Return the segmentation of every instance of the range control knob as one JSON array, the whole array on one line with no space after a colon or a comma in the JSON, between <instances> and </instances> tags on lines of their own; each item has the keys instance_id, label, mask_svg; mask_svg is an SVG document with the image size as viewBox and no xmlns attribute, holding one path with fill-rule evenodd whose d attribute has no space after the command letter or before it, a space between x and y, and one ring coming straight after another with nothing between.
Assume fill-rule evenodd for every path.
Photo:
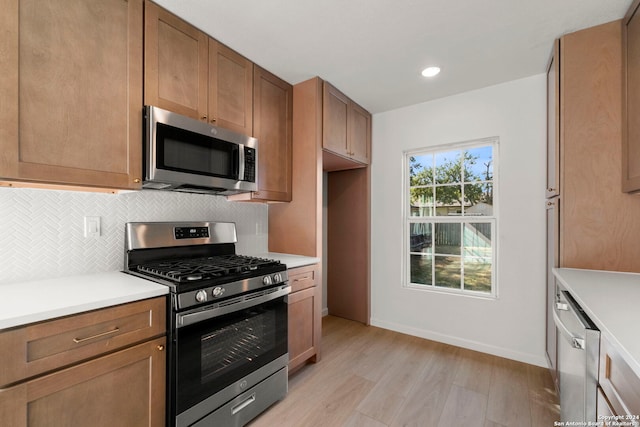
<instances>
[{"instance_id":1,"label":"range control knob","mask_svg":"<svg viewBox=\"0 0 640 427\"><path fill-rule=\"evenodd\" d=\"M216 287L212 290L212 294L214 298L222 296L225 290L224 288L220 287Z\"/></svg>"},{"instance_id":2,"label":"range control knob","mask_svg":"<svg viewBox=\"0 0 640 427\"><path fill-rule=\"evenodd\" d=\"M266 285L271 285L273 282L271 276L267 275L263 277L263 284Z\"/></svg>"},{"instance_id":3,"label":"range control knob","mask_svg":"<svg viewBox=\"0 0 640 427\"><path fill-rule=\"evenodd\" d=\"M205 291L203 290L201 290L197 292L195 296L196 301L201 303L207 301L207 295Z\"/></svg>"},{"instance_id":4,"label":"range control knob","mask_svg":"<svg viewBox=\"0 0 640 427\"><path fill-rule=\"evenodd\" d=\"M275 283L278 283L282 282L282 275L279 273L277 273L273 275L273 279Z\"/></svg>"}]
</instances>

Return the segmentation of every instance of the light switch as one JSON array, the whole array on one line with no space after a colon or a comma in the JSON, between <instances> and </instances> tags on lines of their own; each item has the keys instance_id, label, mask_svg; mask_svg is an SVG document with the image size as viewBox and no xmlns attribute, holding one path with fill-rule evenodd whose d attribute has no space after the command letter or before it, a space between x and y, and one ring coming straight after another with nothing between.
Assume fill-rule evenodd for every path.
<instances>
[{"instance_id":1,"label":"light switch","mask_svg":"<svg viewBox=\"0 0 640 427\"><path fill-rule=\"evenodd\" d=\"M84 237L88 238L89 237L99 237L101 233L101 218L96 216L85 216L84 219Z\"/></svg>"}]
</instances>

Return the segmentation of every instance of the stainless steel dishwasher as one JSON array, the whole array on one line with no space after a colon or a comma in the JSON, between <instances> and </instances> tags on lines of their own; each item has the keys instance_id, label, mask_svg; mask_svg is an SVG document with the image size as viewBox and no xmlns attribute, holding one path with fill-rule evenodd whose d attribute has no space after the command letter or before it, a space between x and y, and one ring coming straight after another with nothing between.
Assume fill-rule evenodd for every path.
<instances>
[{"instance_id":1,"label":"stainless steel dishwasher","mask_svg":"<svg viewBox=\"0 0 640 427\"><path fill-rule=\"evenodd\" d=\"M558 362L561 422L581 422L585 423L596 422L596 410L600 332L568 291L556 279L556 301L553 314L558 333Z\"/></svg>"}]
</instances>

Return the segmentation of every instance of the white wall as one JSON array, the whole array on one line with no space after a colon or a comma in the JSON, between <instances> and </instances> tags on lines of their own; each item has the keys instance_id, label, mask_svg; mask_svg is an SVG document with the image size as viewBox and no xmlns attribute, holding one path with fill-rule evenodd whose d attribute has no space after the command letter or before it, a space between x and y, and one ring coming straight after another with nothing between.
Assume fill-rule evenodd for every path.
<instances>
[{"instance_id":1,"label":"white wall","mask_svg":"<svg viewBox=\"0 0 640 427\"><path fill-rule=\"evenodd\" d=\"M127 221L230 221L236 223L238 235L237 253L254 254L267 252L268 240L268 209L266 204L231 202L220 196L176 193L148 190L115 195L110 194L47 190L0 188L0 284L97 272L122 270L124 261L124 226ZM102 235L98 238L83 238L83 216L100 216L102 223Z\"/></svg>"},{"instance_id":2,"label":"white wall","mask_svg":"<svg viewBox=\"0 0 640 427\"><path fill-rule=\"evenodd\" d=\"M372 210L372 324L381 327L546 367L544 355L545 313L545 225L544 190L545 186L546 96L545 75L531 77L375 115L373 119ZM403 150L412 149L465 141L492 136L499 136L499 183L497 277L498 299L492 300L403 288L401 283L402 271L402 216L401 203Z\"/></svg>"}]
</instances>

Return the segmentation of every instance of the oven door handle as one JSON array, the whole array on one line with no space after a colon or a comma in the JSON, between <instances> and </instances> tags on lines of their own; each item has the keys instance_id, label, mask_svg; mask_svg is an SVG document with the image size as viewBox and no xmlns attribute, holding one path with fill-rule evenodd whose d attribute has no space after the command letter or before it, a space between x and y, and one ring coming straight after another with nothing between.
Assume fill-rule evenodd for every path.
<instances>
[{"instance_id":1,"label":"oven door handle","mask_svg":"<svg viewBox=\"0 0 640 427\"><path fill-rule=\"evenodd\" d=\"M183 327L206 320L251 307L285 296L291 292L291 286L286 286L274 292L259 297L246 300L233 304L221 307L217 307L187 314L178 314L176 317L176 327L179 328Z\"/></svg>"}]
</instances>

